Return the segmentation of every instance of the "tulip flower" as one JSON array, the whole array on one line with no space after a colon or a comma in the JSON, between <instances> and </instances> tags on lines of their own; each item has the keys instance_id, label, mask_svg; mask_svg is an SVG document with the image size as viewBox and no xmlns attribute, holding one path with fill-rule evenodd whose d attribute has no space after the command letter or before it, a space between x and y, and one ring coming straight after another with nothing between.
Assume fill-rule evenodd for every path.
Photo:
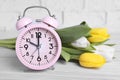
<instances>
[{"instance_id":1,"label":"tulip flower","mask_svg":"<svg viewBox=\"0 0 120 80\"><path fill-rule=\"evenodd\" d=\"M100 46L95 46L93 47L97 50L94 50L94 52L101 55L105 57L107 62L113 61L112 60L114 56L115 49L113 47L105 45L98 45Z\"/></svg>"},{"instance_id":2,"label":"tulip flower","mask_svg":"<svg viewBox=\"0 0 120 80\"><path fill-rule=\"evenodd\" d=\"M105 64L106 60L105 59L102 55L98 54L90 53L85 52L87 53L82 53L84 54L80 55L79 60L80 65L84 67L94 68L98 68L104 65L102 64Z\"/></svg>"},{"instance_id":3,"label":"tulip flower","mask_svg":"<svg viewBox=\"0 0 120 80\"><path fill-rule=\"evenodd\" d=\"M110 36L108 33L106 28L92 28L90 32L90 36L91 35L88 39L90 42L94 43L98 42L102 42L108 39Z\"/></svg>"},{"instance_id":4,"label":"tulip flower","mask_svg":"<svg viewBox=\"0 0 120 80\"><path fill-rule=\"evenodd\" d=\"M78 48L85 48L90 45L90 44L86 37L82 37L78 39L71 43L72 46Z\"/></svg>"}]
</instances>

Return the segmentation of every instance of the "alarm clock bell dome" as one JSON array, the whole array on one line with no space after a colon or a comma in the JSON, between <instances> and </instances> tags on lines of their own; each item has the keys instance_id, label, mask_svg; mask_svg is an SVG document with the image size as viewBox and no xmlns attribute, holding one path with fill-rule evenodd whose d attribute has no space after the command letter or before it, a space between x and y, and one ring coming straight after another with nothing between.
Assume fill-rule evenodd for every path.
<instances>
[{"instance_id":1,"label":"alarm clock bell dome","mask_svg":"<svg viewBox=\"0 0 120 80\"><path fill-rule=\"evenodd\" d=\"M42 23L43 22L49 25L54 28L57 28L58 27L58 23L56 19L52 17L46 17L42 19Z\"/></svg>"},{"instance_id":2,"label":"alarm clock bell dome","mask_svg":"<svg viewBox=\"0 0 120 80\"><path fill-rule=\"evenodd\" d=\"M19 30L31 23L32 23L32 19L27 17L25 17L21 18L18 22L17 20L16 26L16 29Z\"/></svg>"}]
</instances>

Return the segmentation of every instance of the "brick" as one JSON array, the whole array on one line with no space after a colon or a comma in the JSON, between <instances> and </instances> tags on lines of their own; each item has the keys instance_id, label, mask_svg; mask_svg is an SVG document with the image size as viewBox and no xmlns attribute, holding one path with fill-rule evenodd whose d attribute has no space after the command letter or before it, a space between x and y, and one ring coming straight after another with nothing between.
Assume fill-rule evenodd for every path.
<instances>
[{"instance_id":1,"label":"brick","mask_svg":"<svg viewBox=\"0 0 120 80\"><path fill-rule=\"evenodd\" d=\"M120 10L120 0L86 0L85 5L85 9L88 10L96 10L94 11L98 10L96 11L102 11L100 10L105 11L103 10L108 11Z\"/></svg>"},{"instance_id":2,"label":"brick","mask_svg":"<svg viewBox=\"0 0 120 80\"><path fill-rule=\"evenodd\" d=\"M111 11L116 10L120 10L120 0L108 0L107 4L108 2L107 6L108 4L108 9Z\"/></svg>"},{"instance_id":3,"label":"brick","mask_svg":"<svg viewBox=\"0 0 120 80\"><path fill-rule=\"evenodd\" d=\"M9 11L14 12L22 12L26 7L36 5L40 5L40 4L39 0L0 0L0 11L7 11L11 12Z\"/></svg>"},{"instance_id":4,"label":"brick","mask_svg":"<svg viewBox=\"0 0 120 80\"><path fill-rule=\"evenodd\" d=\"M83 0L42 0L42 6L46 6L48 8L52 11L78 11L82 9L84 4L83 5Z\"/></svg>"},{"instance_id":5,"label":"brick","mask_svg":"<svg viewBox=\"0 0 120 80\"><path fill-rule=\"evenodd\" d=\"M96 10L97 11L102 10L106 10L107 8L108 0L86 0L85 3L85 9L88 10Z\"/></svg>"},{"instance_id":6,"label":"brick","mask_svg":"<svg viewBox=\"0 0 120 80\"><path fill-rule=\"evenodd\" d=\"M87 22L89 26L94 27L103 27L105 24L105 13L103 12L78 12L80 13L76 12L67 12L66 11L65 16L64 20L65 18L64 26L66 27L67 26L71 26L79 24L83 21L86 21Z\"/></svg>"}]
</instances>

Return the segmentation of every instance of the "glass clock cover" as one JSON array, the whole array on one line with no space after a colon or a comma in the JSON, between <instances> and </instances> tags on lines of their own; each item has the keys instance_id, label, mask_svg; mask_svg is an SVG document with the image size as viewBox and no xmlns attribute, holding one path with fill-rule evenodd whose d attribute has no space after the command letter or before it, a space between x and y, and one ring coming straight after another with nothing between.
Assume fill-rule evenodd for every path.
<instances>
[{"instance_id":1,"label":"glass clock cover","mask_svg":"<svg viewBox=\"0 0 120 80\"><path fill-rule=\"evenodd\" d=\"M42 23L38 23L29 25L28 26L25 30L21 32L17 39L16 46L16 52L19 59L24 65L32 69L37 70L42 70L48 68L53 65L54 65L54 64L58 59L60 55L61 51L61 41L58 35L55 31L55 30L49 27L45 24L41 22Z\"/></svg>"}]
</instances>

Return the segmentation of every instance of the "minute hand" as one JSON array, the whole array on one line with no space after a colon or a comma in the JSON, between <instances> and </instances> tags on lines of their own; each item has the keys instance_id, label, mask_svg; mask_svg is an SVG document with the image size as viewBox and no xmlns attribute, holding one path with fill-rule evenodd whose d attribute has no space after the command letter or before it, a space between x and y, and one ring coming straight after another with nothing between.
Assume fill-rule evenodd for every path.
<instances>
[{"instance_id":1,"label":"minute hand","mask_svg":"<svg viewBox=\"0 0 120 80\"><path fill-rule=\"evenodd\" d=\"M37 47L39 47L39 46L40 40L39 42L40 38L38 36L37 41Z\"/></svg>"}]
</instances>

